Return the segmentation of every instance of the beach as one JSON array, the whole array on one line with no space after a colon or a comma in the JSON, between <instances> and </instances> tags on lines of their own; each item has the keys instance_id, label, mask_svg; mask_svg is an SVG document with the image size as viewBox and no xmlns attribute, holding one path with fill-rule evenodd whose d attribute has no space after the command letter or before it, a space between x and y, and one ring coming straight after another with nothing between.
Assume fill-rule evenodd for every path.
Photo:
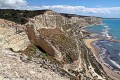
<instances>
[{"instance_id":1,"label":"beach","mask_svg":"<svg viewBox=\"0 0 120 80\"><path fill-rule=\"evenodd\" d=\"M96 41L100 39L97 38L95 39L84 39L84 41L87 47L90 48L93 54L96 59L102 66L104 70L108 76L115 80L120 80L120 74L119 74L107 66L102 62L100 60L98 57L99 53L99 50L92 44Z\"/></svg>"}]
</instances>

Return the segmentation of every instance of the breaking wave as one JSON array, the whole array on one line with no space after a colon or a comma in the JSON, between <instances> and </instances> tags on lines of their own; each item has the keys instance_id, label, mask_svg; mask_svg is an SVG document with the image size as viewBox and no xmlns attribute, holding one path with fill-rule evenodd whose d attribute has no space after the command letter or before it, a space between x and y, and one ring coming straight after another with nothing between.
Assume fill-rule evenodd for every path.
<instances>
[{"instance_id":1,"label":"breaking wave","mask_svg":"<svg viewBox=\"0 0 120 80\"><path fill-rule=\"evenodd\" d=\"M111 59L110 60L116 67L120 69L120 65L116 62Z\"/></svg>"},{"instance_id":2,"label":"breaking wave","mask_svg":"<svg viewBox=\"0 0 120 80\"><path fill-rule=\"evenodd\" d=\"M107 49L103 48L101 50L101 54L99 56L101 62L104 63L104 58L108 57L107 56L106 52L107 54Z\"/></svg>"},{"instance_id":3,"label":"breaking wave","mask_svg":"<svg viewBox=\"0 0 120 80\"><path fill-rule=\"evenodd\" d=\"M103 37L109 38L113 38L112 37L109 33L111 28L108 26L104 26L104 28L102 32L101 32Z\"/></svg>"},{"instance_id":4,"label":"breaking wave","mask_svg":"<svg viewBox=\"0 0 120 80\"><path fill-rule=\"evenodd\" d=\"M104 40L97 41L93 43L96 48L99 49L100 53L98 56L101 63L102 62L104 65L108 66L110 68L115 70L120 73L119 71L120 71L120 65L116 61L114 61L110 58L110 55L108 49L104 48L103 45L101 47L100 42L107 42ZM118 69L115 69L115 68L114 69L112 65L116 66ZM110 61L110 63L106 62L106 59ZM110 63L112 63L112 65ZM120 55L120 53L119 54ZM119 69L119 70L118 69ZM117 70L118 70L118 71Z\"/></svg>"},{"instance_id":5,"label":"breaking wave","mask_svg":"<svg viewBox=\"0 0 120 80\"><path fill-rule=\"evenodd\" d=\"M94 42L93 45L102 53L98 55L99 58L102 63L104 63L104 59L107 55L106 52L107 54L107 49L100 47L100 45L98 45L98 43L99 41ZM102 42L103 42L105 41L100 41Z\"/></svg>"}]
</instances>

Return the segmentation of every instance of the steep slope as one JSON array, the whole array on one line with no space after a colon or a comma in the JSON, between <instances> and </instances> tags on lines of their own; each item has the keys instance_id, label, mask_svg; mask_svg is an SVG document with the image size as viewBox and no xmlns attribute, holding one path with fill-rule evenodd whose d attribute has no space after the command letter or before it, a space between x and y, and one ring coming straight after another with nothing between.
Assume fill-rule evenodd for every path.
<instances>
[{"instance_id":1,"label":"steep slope","mask_svg":"<svg viewBox=\"0 0 120 80\"><path fill-rule=\"evenodd\" d=\"M56 59L60 59L59 58L62 54L63 59L61 60L65 60L63 62L67 63L71 62L70 63L75 61L78 60L78 56L80 52L80 46L79 46L81 41L80 41L83 36L82 35L81 29L79 28L83 28L81 27L86 26L94 24L99 24L101 23L101 19L100 18L92 17L79 17L75 16L74 18L74 16L70 18L62 16L59 14L55 12L51 11L48 11L44 13L45 14L35 16L34 18L30 18L29 22L25 24L29 27L32 26L33 26L35 33L37 37L41 37L48 41L50 44L51 45L52 45L60 52L57 54L61 55L57 57L57 55L54 53L56 53L58 52L52 53L56 55ZM68 57L69 55L69 59L67 60L66 60ZM70 60L71 60L71 61L68 61Z\"/></svg>"},{"instance_id":2,"label":"steep slope","mask_svg":"<svg viewBox=\"0 0 120 80\"><path fill-rule=\"evenodd\" d=\"M101 66L96 60L92 54L92 52L86 46L83 41L83 39L88 33L81 30L81 28L85 26L101 24L102 23L102 19L98 17L80 16L72 14L60 14L50 10L34 11L16 11L15 9L16 14L13 15L14 11L15 10L10 10L8 15L4 10L1 10L3 13L0 14L3 21L3 22L0 23L1 25L0 29L4 31L0 32L0 35L2 35L0 45L2 49L6 48L10 48L14 51L21 51L25 52L26 55L30 54L30 49L32 44L33 45L39 48L39 50L41 50L46 54L51 57L53 57L48 60L54 59L54 61L60 64L58 72L60 72L62 71L66 73L63 73L69 75L69 78L72 78L80 80L87 79L95 79L95 80L99 79L103 80L107 78L108 78L106 74L103 70ZM94 70L92 72L90 68L91 66ZM2 41L3 37L8 40L3 40ZM12 24L13 25L8 25L8 24ZM7 19L5 20L3 20L3 19ZM13 21L15 22L10 22ZM4 24L2 23L5 22ZM20 21L19 19L20 17Z\"/></svg>"},{"instance_id":3,"label":"steep slope","mask_svg":"<svg viewBox=\"0 0 120 80\"><path fill-rule=\"evenodd\" d=\"M0 80L68 80L70 79L66 77L62 77L54 72L50 70L46 69L42 67L39 66L43 64L44 63L40 64L37 64L37 63L33 61L29 61L28 63L23 62L20 58L22 56L19 54L17 54L8 50L0 50Z\"/></svg>"},{"instance_id":4,"label":"steep slope","mask_svg":"<svg viewBox=\"0 0 120 80\"><path fill-rule=\"evenodd\" d=\"M96 24L101 24L102 22L101 18L92 17L84 16L84 17L72 15L71 17L64 16L55 12L51 11L46 11L44 14L38 15L33 18L30 18L28 23L27 21L26 25L29 27L33 27L33 29L36 35L35 35L37 40L38 37L39 41L43 40L47 42L48 46L52 46L48 48L47 46L45 49L44 45L39 45L40 42L36 43L38 44L35 43L35 45L39 46L47 52L48 54L53 56L56 60L60 61L63 65L63 69L67 71L69 73L74 76L82 76L82 75L80 72L84 70L85 66L86 67L85 72L83 72L84 75L87 74L85 78L90 77L88 78L95 79L93 78L97 79L96 75L97 76L101 76L97 78L100 79L104 79L101 77L106 77L106 75L102 69L99 63L96 62L94 58L91 60L92 57L86 57L89 58L91 59L87 59L85 57L88 55L92 55L88 48L87 49L82 40L83 36L83 32L81 30L82 27L91 25ZM91 66L94 68L96 68L96 72L94 72L98 74L93 75L92 72L88 73L86 72L91 70L87 69L90 65ZM74 74L73 71L78 72L78 74ZM94 61L94 63L89 62L91 61L89 60ZM84 58L83 57L82 59L82 55L84 55ZM50 50L46 50L46 48L48 49ZM80 78L82 79L84 77ZM51 52L52 49L52 54ZM33 39L35 38L31 38ZM35 40L31 40L33 41ZM84 61L85 59L85 63ZM87 67L86 65L87 63ZM97 66L94 66L95 65Z\"/></svg>"}]
</instances>

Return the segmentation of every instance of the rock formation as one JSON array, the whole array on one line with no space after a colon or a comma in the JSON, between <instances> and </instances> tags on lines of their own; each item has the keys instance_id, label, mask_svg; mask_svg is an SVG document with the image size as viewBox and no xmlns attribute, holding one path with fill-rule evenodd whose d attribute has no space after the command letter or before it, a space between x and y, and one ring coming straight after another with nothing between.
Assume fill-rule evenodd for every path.
<instances>
[{"instance_id":1,"label":"rock formation","mask_svg":"<svg viewBox=\"0 0 120 80\"><path fill-rule=\"evenodd\" d=\"M27 47L28 46L31 44L25 31L22 30L23 26L10 21L5 20L1 19L0 20L0 48L5 48L3 49L8 48L10 48L14 50L15 51L25 50Z\"/></svg>"},{"instance_id":2,"label":"rock formation","mask_svg":"<svg viewBox=\"0 0 120 80\"><path fill-rule=\"evenodd\" d=\"M85 36L85 32L81 30L81 28L87 26L100 24L102 23L102 19L98 17L81 16L73 14L71 14L57 13L51 10L46 10L30 11L8 10L0 10L0 19L1 17L0 24L0 48L3 49L11 49L16 52L20 51L20 53L24 53L29 54L31 46L32 45L36 46L37 47L49 56L56 61L62 65L58 67L61 69L57 71L60 72L61 70L65 72L64 74L69 74L69 77L67 78L75 78L72 80L78 80L89 79L89 80L96 79L94 80L100 79L102 80L108 78L108 77L101 67L101 66L96 60L89 49L86 46L83 41L83 39ZM94 68L93 72L90 72L89 66L90 67ZM96 73L94 76L93 73ZM6 13L9 12L8 14ZM38 80L40 79L35 79Z\"/></svg>"}]
</instances>

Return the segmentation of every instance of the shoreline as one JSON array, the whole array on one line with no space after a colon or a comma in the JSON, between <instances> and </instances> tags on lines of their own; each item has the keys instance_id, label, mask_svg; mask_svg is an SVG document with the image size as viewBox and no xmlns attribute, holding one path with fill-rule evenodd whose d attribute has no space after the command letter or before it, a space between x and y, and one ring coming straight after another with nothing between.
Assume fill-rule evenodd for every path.
<instances>
[{"instance_id":1,"label":"shoreline","mask_svg":"<svg viewBox=\"0 0 120 80\"><path fill-rule=\"evenodd\" d=\"M110 69L110 67L106 65L101 61L100 60L98 56L99 56L99 50L98 50L96 46L95 48L95 45L93 43L98 40L100 39L98 38L94 39L84 39L84 42L87 47L90 48L93 54L96 59L101 65L108 76L113 79L118 80L120 79L120 74L118 74L117 71L116 73L114 69L113 71L111 67Z\"/></svg>"}]
</instances>

